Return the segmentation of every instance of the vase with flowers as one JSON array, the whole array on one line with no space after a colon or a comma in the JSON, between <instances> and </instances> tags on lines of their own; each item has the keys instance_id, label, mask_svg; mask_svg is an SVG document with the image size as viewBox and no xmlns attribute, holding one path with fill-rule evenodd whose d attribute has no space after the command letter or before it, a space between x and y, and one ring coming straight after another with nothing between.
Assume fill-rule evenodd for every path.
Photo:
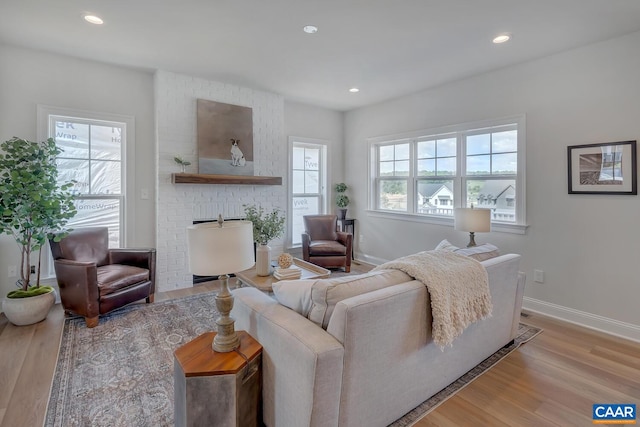
<instances>
[{"instance_id":1,"label":"vase with flowers","mask_svg":"<svg viewBox=\"0 0 640 427\"><path fill-rule=\"evenodd\" d=\"M253 235L256 245L256 274L259 276L268 276L271 271L271 249L268 244L272 240L281 236L284 232L285 218L279 209L273 209L270 213L266 213L262 207L257 207L254 205L244 205L244 209L246 220L253 222Z\"/></svg>"}]
</instances>

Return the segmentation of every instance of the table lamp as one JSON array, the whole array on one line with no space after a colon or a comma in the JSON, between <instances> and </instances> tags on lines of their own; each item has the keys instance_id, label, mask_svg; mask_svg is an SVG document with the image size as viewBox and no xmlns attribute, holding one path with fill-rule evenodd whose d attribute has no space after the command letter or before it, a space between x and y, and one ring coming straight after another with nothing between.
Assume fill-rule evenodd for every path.
<instances>
[{"instance_id":1,"label":"table lamp","mask_svg":"<svg viewBox=\"0 0 640 427\"><path fill-rule=\"evenodd\" d=\"M221 215L217 222L200 223L187 228L188 236L188 253L190 270L194 275L213 276L217 275L221 282L222 288L215 298L217 308L220 314L216 320L217 332L212 345L214 352L230 352L239 346L239 340L234 328L235 320L229 316L233 305L233 297L228 286L228 273L235 273L250 268L254 265L253 226L250 221L233 221L223 222Z\"/></svg>"},{"instance_id":2,"label":"table lamp","mask_svg":"<svg viewBox=\"0 0 640 427\"><path fill-rule=\"evenodd\" d=\"M472 204L471 208L456 208L454 213L455 223L455 230L470 232L470 240L467 247L471 247L476 246L476 244L474 236L476 232L489 232L491 229L491 209L474 208Z\"/></svg>"}]
</instances>

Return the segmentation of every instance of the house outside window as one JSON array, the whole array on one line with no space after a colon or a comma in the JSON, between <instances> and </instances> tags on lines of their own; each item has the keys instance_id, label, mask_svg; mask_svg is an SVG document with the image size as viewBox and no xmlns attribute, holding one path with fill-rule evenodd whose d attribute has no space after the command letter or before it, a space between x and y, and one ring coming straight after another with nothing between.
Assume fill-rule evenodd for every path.
<instances>
[{"instance_id":1,"label":"house outside window","mask_svg":"<svg viewBox=\"0 0 640 427\"><path fill-rule=\"evenodd\" d=\"M292 137L289 139L290 145L290 200L289 207L290 213L289 218L290 246L300 246L302 242L302 234L304 230L303 216L325 213L327 208L326 162L327 152L327 142L305 138L296 138Z\"/></svg>"},{"instance_id":2,"label":"house outside window","mask_svg":"<svg viewBox=\"0 0 640 427\"><path fill-rule=\"evenodd\" d=\"M525 225L524 196L524 116L494 121L459 125L431 131L423 131L399 138L377 138L370 140L371 152L371 210L379 213L417 215L427 218L452 219L455 207L475 207L491 209L493 221L521 225Z\"/></svg>"}]
</instances>

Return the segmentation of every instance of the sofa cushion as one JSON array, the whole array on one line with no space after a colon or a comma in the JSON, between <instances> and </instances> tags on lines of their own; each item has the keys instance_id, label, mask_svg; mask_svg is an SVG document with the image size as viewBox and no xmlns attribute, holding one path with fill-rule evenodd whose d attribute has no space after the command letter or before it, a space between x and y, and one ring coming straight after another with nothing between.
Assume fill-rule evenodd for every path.
<instances>
[{"instance_id":1,"label":"sofa cushion","mask_svg":"<svg viewBox=\"0 0 640 427\"><path fill-rule=\"evenodd\" d=\"M311 288L318 279L303 279L301 280L283 280L272 283L272 287L275 299L281 304L295 311L306 318L311 308Z\"/></svg>"},{"instance_id":2,"label":"sofa cushion","mask_svg":"<svg viewBox=\"0 0 640 427\"><path fill-rule=\"evenodd\" d=\"M317 256L327 256L340 255L344 256L346 253L346 246L341 243L337 241L321 240L310 241L309 248L309 254Z\"/></svg>"},{"instance_id":3,"label":"sofa cushion","mask_svg":"<svg viewBox=\"0 0 640 427\"><path fill-rule=\"evenodd\" d=\"M500 254L499 249L494 245L487 243L479 245L473 247L459 248L453 245L445 239L438 244L435 249L438 250L444 250L453 252L470 257L478 261L482 261L499 256Z\"/></svg>"},{"instance_id":4,"label":"sofa cushion","mask_svg":"<svg viewBox=\"0 0 640 427\"><path fill-rule=\"evenodd\" d=\"M97 268L97 279L99 292L101 296L116 292L126 287L145 281L149 280L149 270L133 266L116 264L109 264Z\"/></svg>"},{"instance_id":5,"label":"sofa cushion","mask_svg":"<svg viewBox=\"0 0 640 427\"><path fill-rule=\"evenodd\" d=\"M336 304L341 301L348 298L412 280L410 276L403 272L398 270L379 270L357 275L334 278L317 280L311 287L311 309L308 315L308 319L325 329L326 329Z\"/></svg>"}]
</instances>

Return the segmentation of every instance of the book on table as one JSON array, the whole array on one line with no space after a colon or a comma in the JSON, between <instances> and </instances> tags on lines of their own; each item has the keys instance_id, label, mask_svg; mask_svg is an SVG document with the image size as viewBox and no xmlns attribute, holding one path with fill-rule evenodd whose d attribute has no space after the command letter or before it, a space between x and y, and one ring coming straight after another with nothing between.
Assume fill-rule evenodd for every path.
<instances>
[{"instance_id":1,"label":"book on table","mask_svg":"<svg viewBox=\"0 0 640 427\"><path fill-rule=\"evenodd\" d=\"M274 271L274 277L279 280L285 280L300 279L302 271L297 266L292 266L288 268L276 268Z\"/></svg>"}]
</instances>

